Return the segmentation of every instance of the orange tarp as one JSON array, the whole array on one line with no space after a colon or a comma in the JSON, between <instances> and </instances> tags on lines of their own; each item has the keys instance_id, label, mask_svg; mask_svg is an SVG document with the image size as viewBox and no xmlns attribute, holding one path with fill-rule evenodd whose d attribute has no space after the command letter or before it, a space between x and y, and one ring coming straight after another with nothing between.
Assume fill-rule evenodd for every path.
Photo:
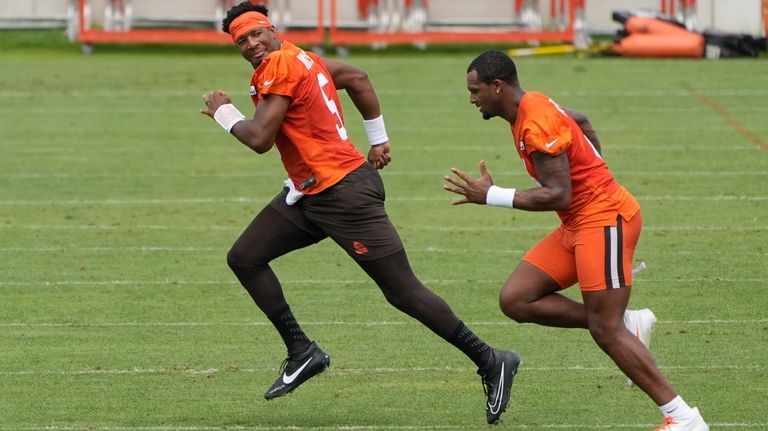
<instances>
[{"instance_id":1,"label":"orange tarp","mask_svg":"<svg viewBox=\"0 0 768 431\"><path fill-rule=\"evenodd\" d=\"M656 18L632 16L625 22L625 28L629 34L613 45L612 50L621 55L633 57L680 57L701 58L704 53L705 40L702 35L689 31L682 27Z\"/></svg>"}]
</instances>

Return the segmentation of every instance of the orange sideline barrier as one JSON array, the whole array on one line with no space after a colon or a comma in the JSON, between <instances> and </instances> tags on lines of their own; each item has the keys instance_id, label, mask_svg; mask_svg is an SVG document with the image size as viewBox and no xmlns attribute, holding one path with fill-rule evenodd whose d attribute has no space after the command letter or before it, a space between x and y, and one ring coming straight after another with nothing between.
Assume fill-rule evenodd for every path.
<instances>
[{"instance_id":1,"label":"orange sideline barrier","mask_svg":"<svg viewBox=\"0 0 768 431\"><path fill-rule=\"evenodd\" d=\"M224 32L213 30L137 29L126 31L115 31L93 30L88 28L85 12L87 0L78 0L79 6L79 30L77 39L80 44L88 44L125 43L166 44L233 44L230 36ZM324 0L317 0L318 10L318 23L315 30L309 31L293 31L281 32L280 37L300 45L322 45L325 40L325 33L322 24L323 20Z\"/></svg>"},{"instance_id":2,"label":"orange sideline barrier","mask_svg":"<svg viewBox=\"0 0 768 431\"><path fill-rule=\"evenodd\" d=\"M127 31L115 31L85 30L80 32L78 36L78 42L82 44L134 43L139 44L232 44L232 40L229 34L210 30L149 30L138 29ZM315 32L289 32L281 32L279 37L300 45L322 45L324 41L324 34Z\"/></svg>"},{"instance_id":3,"label":"orange sideline barrier","mask_svg":"<svg viewBox=\"0 0 768 431\"><path fill-rule=\"evenodd\" d=\"M325 0L317 0L318 12L317 27L312 31L289 31L281 32L280 37L300 45L356 45L382 43L387 44L440 43L493 43L538 41L545 42L574 42L574 32L575 8L584 6L584 0L559 0L562 11L568 3L567 29L559 31L488 31L479 29L475 31L418 31L378 32L341 30L337 25L337 0L330 0L330 26L326 32L323 13ZM79 0L79 30L77 39L80 44L133 43L154 44L158 43L179 44L229 44L231 40L228 34L214 30L148 29L133 29L125 31L110 31L90 29L86 19L85 9L89 0Z\"/></svg>"},{"instance_id":4,"label":"orange sideline barrier","mask_svg":"<svg viewBox=\"0 0 768 431\"><path fill-rule=\"evenodd\" d=\"M331 24L329 34L329 40L332 45L351 45L380 43L389 44L436 43L482 43L525 42L533 40L545 42L574 42L574 27L576 0L567 0L569 5L568 16L568 24L565 31L539 31L535 32L519 31L427 31L413 32L409 31L395 32L377 32L345 31L339 29L336 22L337 10L337 0L331 0Z\"/></svg>"}]
</instances>

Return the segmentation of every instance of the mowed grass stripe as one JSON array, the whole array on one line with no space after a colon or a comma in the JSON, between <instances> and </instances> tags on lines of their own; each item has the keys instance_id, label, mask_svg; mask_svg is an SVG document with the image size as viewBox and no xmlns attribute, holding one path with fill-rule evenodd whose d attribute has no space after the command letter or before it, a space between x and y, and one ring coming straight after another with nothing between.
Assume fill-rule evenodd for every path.
<instances>
[{"instance_id":1,"label":"mowed grass stripe","mask_svg":"<svg viewBox=\"0 0 768 431\"><path fill-rule=\"evenodd\" d=\"M118 174L106 173L97 174L52 172L37 173L10 173L0 174L0 177L19 180L36 180L47 181L59 179L121 179L125 180L132 179L159 178L222 178L226 179L267 177L274 178L283 174L281 173L246 172L234 173L208 173L204 174L196 173L185 174L169 173L151 173L144 175ZM682 177L732 177L754 176L759 177L768 176L768 171L650 171L640 172L623 170L621 173L622 177L638 177L659 176ZM394 171L393 170L385 172L384 177L430 177L441 178L447 171L421 172ZM501 172L493 176L502 177L512 177L525 178L526 174L519 172ZM721 147L716 151L722 151Z\"/></svg>"},{"instance_id":2,"label":"mowed grass stripe","mask_svg":"<svg viewBox=\"0 0 768 431\"><path fill-rule=\"evenodd\" d=\"M49 328L53 329L60 328L99 327L135 328L165 326L170 327L214 327L218 326L225 327L233 326L240 327L271 327L271 323L265 321L261 322L95 322L82 321L75 323L69 323L37 322L33 323L17 322L0 322L0 328ZM768 319L736 320L709 319L707 320L658 320L656 325L760 325L768 323ZM301 322L302 326L401 326L409 323L402 321L352 321L340 320L338 321L317 322L313 321ZM468 326L514 326L518 324L509 320L502 321L465 321Z\"/></svg>"},{"instance_id":3,"label":"mowed grass stripe","mask_svg":"<svg viewBox=\"0 0 768 431\"><path fill-rule=\"evenodd\" d=\"M108 286L138 286L187 285L194 286L217 285L224 285L233 284L232 280L193 281L180 279L181 280L96 280L92 281L80 280L13 281L0 281L0 286ZM749 283L761 283L768 282L768 278L703 278L642 278L640 283ZM371 284L369 279L291 279L287 278L280 281L282 284L313 285L343 286L348 285ZM445 285L475 283L486 284L497 284L501 281L497 279L484 279L473 278L469 279L455 279L451 280L441 279L422 279L423 283L428 284Z\"/></svg>"},{"instance_id":4,"label":"mowed grass stripe","mask_svg":"<svg viewBox=\"0 0 768 431\"><path fill-rule=\"evenodd\" d=\"M184 246L141 245L137 246L94 246L86 247L64 246L26 247L0 247L0 253L59 253L65 251L83 253L120 253L124 252L139 253L186 253L219 254L228 251L229 246ZM649 256L663 256L676 255L689 256L693 255L702 256L768 256L768 251L756 250L743 251L695 250L645 250L642 255ZM487 254L521 254L528 250L524 248L516 249L472 250L464 248L455 248L433 247L420 248L411 246L407 248L409 253ZM304 253L327 253L328 250L317 247L307 249Z\"/></svg>"}]
</instances>

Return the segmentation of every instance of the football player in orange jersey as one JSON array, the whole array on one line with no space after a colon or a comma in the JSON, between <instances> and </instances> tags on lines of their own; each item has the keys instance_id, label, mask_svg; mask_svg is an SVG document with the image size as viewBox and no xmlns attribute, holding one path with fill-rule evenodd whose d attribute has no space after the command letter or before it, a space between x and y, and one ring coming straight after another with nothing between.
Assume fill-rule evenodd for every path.
<instances>
[{"instance_id":1,"label":"football player in orange jersey","mask_svg":"<svg viewBox=\"0 0 768 431\"><path fill-rule=\"evenodd\" d=\"M245 59L253 65L250 92L255 108L254 117L246 119L223 91L211 91L202 96L205 106L200 112L211 117L229 133L258 153L264 153L276 146L289 177L284 188L254 219L235 242L227 256L228 264L257 305L273 324L285 343L288 354L277 379L263 396L272 399L287 394L330 365L330 358L301 328L285 299L281 285L269 264L273 260L289 252L311 245L329 237L345 250L376 283L390 304L419 321L468 356L477 366L487 392L486 419L490 424L497 421L509 402L511 387L521 358L514 352L494 349L481 340L459 320L445 301L424 286L413 273L402 243L384 208L384 187L378 171L390 162L390 145L375 91L366 73L345 63L323 59L279 38L268 18L265 7L245 1L229 10L223 22L223 30L229 34ZM345 89L362 117L371 147L366 157L357 150L347 135L337 89ZM310 273L318 263L311 262L302 269Z\"/></svg>"},{"instance_id":2,"label":"football player in orange jersey","mask_svg":"<svg viewBox=\"0 0 768 431\"><path fill-rule=\"evenodd\" d=\"M521 88L514 61L505 52L491 50L483 53L471 62L467 70L467 87L470 94L469 101L478 107L485 120L498 116L510 123L515 148L537 186L527 189L503 188L495 185L483 161L479 164L480 178L475 178L456 168L450 169L455 176L446 175L444 189L462 196L453 204L475 203L531 211L556 211L562 224L527 252L502 287L500 294L500 307L507 316L519 322L531 322L553 327L586 328L601 349L608 354L623 372L659 406L665 421L658 431L705 431L709 429L696 408L691 408L679 395L659 370L647 346L656 318L650 310L626 311L632 284L632 258L642 225L640 207L632 195L615 180L601 156L596 134L585 115L562 108L545 95ZM578 303L558 292L579 282L583 303Z\"/></svg>"}]
</instances>

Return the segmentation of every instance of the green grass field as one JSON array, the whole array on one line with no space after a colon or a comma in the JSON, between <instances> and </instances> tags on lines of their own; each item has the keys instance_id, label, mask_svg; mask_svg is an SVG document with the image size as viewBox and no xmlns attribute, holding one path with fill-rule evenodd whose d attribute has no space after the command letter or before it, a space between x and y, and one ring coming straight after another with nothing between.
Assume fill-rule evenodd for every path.
<instances>
[{"instance_id":1,"label":"green grass field","mask_svg":"<svg viewBox=\"0 0 768 431\"><path fill-rule=\"evenodd\" d=\"M259 157L199 113L201 93L217 87L230 93L242 111L251 112L247 91L250 68L233 49L99 49L88 57L70 46L8 48L7 38L0 53L0 418L0 431L21 430L421 430L469 430L486 428L482 387L470 361L421 325L389 306L377 289L342 251L327 241L274 263L293 309L307 331L332 356L332 368L287 397L268 402L261 395L272 382L285 353L278 336L230 272L224 259L229 246L258 210L278 191L285 176L275 151ZM561 104L589 114L602 137L604 157L619 179L643 205L645 230L635 257L650 267L636 279L630 307L654 309L659 319L652 347L661 368L688 402L699 407L714 430L768 430L765 401L768 396L768 264L768 60L710 61L556 57L518 59L523 87L546 93ZM517 349L524 358L511 405L497 429L536 430L652 430L661 423L658 409L639 389L627 387L622 375L585 332L516 324L503 316L496 303L499 288L524 251L558 223L555 215L449 204L453 197L441 189L443 176L452 165L473 172L484 158L497 184L524 188L532 184L513 149L508 125L498 118L487 123L467 100L465 66L479 51L404 52L358 53L345 60L368 71L378 90L393 145L393 163L382 172L387 188L389 213L403 238L416 273L490 344ZM359 116L345 97L347 129L363 151L366 144Z\"/></svg>"}]
</instances>

